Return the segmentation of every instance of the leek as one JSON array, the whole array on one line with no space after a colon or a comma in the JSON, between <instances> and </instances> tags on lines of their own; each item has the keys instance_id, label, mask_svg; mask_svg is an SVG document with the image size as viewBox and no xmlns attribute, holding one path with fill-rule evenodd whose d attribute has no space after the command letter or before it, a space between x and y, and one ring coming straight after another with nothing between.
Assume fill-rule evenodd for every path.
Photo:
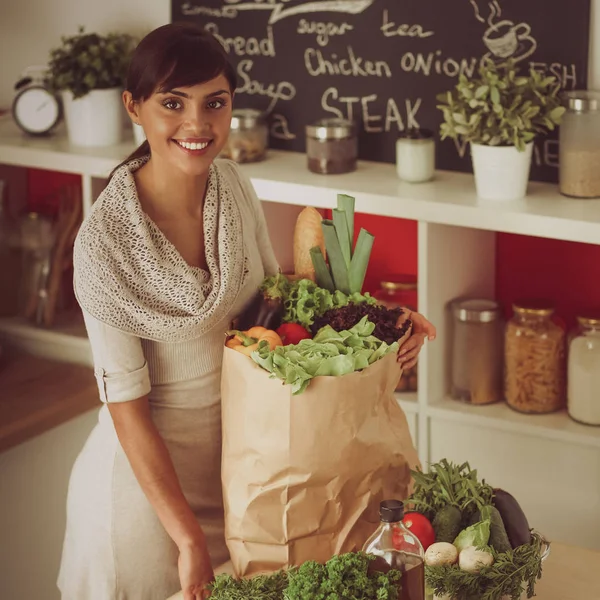
<instances>
[{"instance_id":1,"label":"leek","mask_svg":"<svg viewBox=\"0 0 600 600\"><path fill-rule=\"evenodd\" d=\"M347 226L351 246L354 241L354 222L355 202L355 198L351 196L344 194L337 194L337 207L346 213Z\"/></svg>"},{"instance_id":2,"label":"leek","mask_svg":"<svg viewBox=\"0 0 600 600\"><path fill-rule=\"evenodd\" d=\"M346 268L349 269L352 255L352 241L348 232L347 217L346 212L338 208L339 209L333 209L333 222L335 230L346 265Z\"/></svg>"},{"instance_id":3,"label":"leek","mask_svg":"<svg viewBox=\"0 0 600 600\"><path fill-rule=\"evenodd\" d=\"M352 257L349 273L349 284L351 293L361 292L365 277L368 264L374 241L374 236L363 228L361 228L357 241L354 253Z\"/></svg>"},{"instance_id":4,"label":"leek","mask_svg":"<svg viewBox=\"0 0 600 600\"><path fill-rule=\"evenodd\" d=\"M324 258L320 246L316 246L310 249L310 253L315 271L315 276L317 284L322 288L326 289L332 293L336 290L330 273Z\"/></svg>"},{"instance_id":5,"label":"leek","mask_svg":"<svg viewBox=\"0 0 600 600\"><path fill-rule=\"evenodd\" d=\"M332 220L322 220L322 226L331 275L336 289L346 294L350 294L349 275L349 270L344 259L339 240Z\"/></svg>"},{"instance_id":6,"label":"leek","mask_svg":"<svg viewBox=\"0 0 600 600\"><path fill-rule=\"evenodd\" d=\"M332 210L333 220L323 220L321 224L324 236L328 266L319 247L312 248L310 252L318 285L332 292L338 290L347 295L361 293L375 237L365 229L361 229L353 251L355 198L344 194L337 194L337 208Z\"/></svg>"}]
</instances>

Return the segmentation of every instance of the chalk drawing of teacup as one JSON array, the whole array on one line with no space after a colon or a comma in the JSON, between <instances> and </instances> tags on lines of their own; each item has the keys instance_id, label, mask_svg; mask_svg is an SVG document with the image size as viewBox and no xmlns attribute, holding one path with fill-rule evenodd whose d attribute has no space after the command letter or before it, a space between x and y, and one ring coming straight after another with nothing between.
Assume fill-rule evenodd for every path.
<instances>
[{"instance_id":1,"label":"chalk drawing of teacup","mask_svg":"<svg viewBox=\"0 0 600 600\"><path fill-rule=\"evenodd\" d=\"M487 31L484 33L483 40L486 45L493 55L502 58L507 58L513 55L518 49L520 40L530 39L531 28L528 24L522 23L515 25L511 20L503 20L489 27Z\"/></svg>"}]
</instances>

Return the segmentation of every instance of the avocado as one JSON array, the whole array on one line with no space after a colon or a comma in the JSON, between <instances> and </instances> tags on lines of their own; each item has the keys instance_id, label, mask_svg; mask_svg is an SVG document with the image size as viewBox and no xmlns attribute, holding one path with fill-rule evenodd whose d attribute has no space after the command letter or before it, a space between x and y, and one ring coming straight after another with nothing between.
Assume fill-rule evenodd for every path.
<instances>
[{"instance_id":1,"label":"avocado","mask_svg":"<svg viewBox=\"0 0 600 600\"><path fill-rule=\"evenodd\" d=\"M494 493L493 504L500 514L505 529L512 548L514 548L531 542L531 531L526 516L515 498L509 493L501 489L494 489Z\"/></svg>"},{"instance_id":2,"label":"avocado","mask_svg":"<svg viewBox=\"0 0 600 600\"><path fill-rule=\"evenodd\" d=\"M448 505L436 513L432 524L435 532L436 542L445 542L452 543L461 530L461 523L462 517L461 512L456 506Z\"/></svg>"}]
</instances>

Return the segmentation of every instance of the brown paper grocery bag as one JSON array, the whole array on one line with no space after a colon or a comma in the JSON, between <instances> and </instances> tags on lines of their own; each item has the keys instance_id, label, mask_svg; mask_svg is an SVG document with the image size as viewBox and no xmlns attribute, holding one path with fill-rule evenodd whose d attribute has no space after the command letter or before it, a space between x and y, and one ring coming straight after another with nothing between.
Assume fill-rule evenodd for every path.
<instances>
[{"instance_id":1,"label":"brown paper grocery bag","mask_svg":"<svg viewBox=\"0 0 600 600\"><path fill-rule=\"evenodd\" d=\"M243 576L272 571L311 560L325 561L335 554L359 549L377 526L379 502L385 498L405 499L410 493L410 469L419 465L404 413L394 398L394 390L401 374L395 354L387 355L363 371L337 377L316 377L302 394L293 396L289 385L284 385L241 353L225 348L222 378L222 424L223 432L222 479L225 508L225 534L236 576Z\"/></svg>"}]
</instances>

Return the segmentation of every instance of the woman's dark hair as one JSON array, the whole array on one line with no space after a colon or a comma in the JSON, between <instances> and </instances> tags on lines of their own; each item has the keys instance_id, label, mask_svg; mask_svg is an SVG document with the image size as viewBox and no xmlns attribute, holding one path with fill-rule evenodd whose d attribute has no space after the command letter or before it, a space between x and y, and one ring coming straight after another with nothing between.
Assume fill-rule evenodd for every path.
<instances>
[{"instance_id":1,"label":"woman's dark hair","mask_svg":"<svg viewBox=\"0 0 600 600\"><path fill-rule=\"evenodd\" d=\"M126 90L130 92L134 101L146 101L156 90L165 91L195 85L209 81L221 75L225 76L233 93L237 85L236 73L229 61L225 50L214 36L200 27L190 23L172 23L157 28L144 37L134 51L128 70L126 81ZM147 139L124 161L112 171L111 175L125 163L151 153Z\"/></svg>"}]
</instances>

